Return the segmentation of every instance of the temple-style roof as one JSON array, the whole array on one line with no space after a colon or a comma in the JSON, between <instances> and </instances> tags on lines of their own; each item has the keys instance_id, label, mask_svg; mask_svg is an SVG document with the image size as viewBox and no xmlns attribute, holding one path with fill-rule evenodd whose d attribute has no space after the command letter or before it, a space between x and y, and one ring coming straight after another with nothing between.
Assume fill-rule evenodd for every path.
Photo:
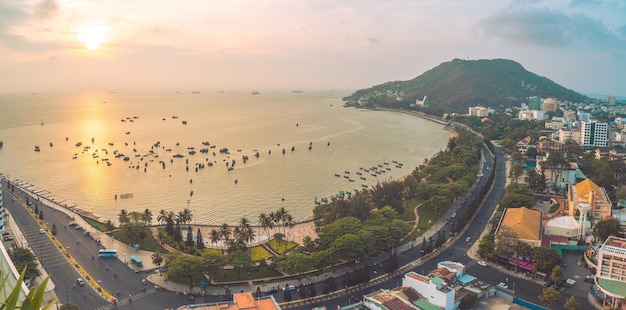
<instances>
[{"instance_id":1,"label":"temple-style roof","mask_svg":"<svg viewBox=\"0 0 626 310\"><path fill-rule=\"evenodd\" d=\"M540 240L541 235L541 212L536 210L529 209L525 207L519 208L509 208L507 209L503 219L501 225L509 228L516 234L519 239L534 240Z\"/></svg>"}]
</instances>

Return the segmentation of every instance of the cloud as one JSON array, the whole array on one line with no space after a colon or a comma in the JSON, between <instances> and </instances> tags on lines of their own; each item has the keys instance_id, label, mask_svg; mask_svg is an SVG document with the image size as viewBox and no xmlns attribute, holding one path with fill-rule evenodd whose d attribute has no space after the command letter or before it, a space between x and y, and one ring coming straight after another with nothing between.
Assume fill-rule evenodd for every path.
<instances>
[{"instance_id":1,"label":"cloud","mask_svg":"<svg viewBox=\"0 0 626 310\"><path fill-rule=\"evenodd\" d=\"M12 6L8 3L0 0L0 46L4 47L7 49L19 52L30 51L40 51L48 49L55 45L40 43L34 43L26 37L27 36L14 34L11 30L15 27L26 23L29 19L29 15L25 7Z\"/></svg>"},{"instance_id":2,"label":"cloud","mask_svg":"<svg viewBox=\"0 0 626 310\"><path fill-rule=\"evenodd\" d=\"M55 14L58 8L57 4L55 0L45 0L36 4L34 8L34 12L35 17L42 19L48 18L49 17Z\"/></svg>"},{"instance_id":3,"label":"cloud","mask_svg":"<svg viewBox=\"0 0 626 310\"><path fill-rule=\"evenodd\" d=\"M521 45L528 45L552 47L566 47L574 45L616 49L626 47L626 40L617 33L608 29L600 19L574 11L574 13L568 13L566 8L529 7L514 5L500 10L480 21L478 27L486 39L499 39L512 42Z\"/></svg>"}]
</instances>

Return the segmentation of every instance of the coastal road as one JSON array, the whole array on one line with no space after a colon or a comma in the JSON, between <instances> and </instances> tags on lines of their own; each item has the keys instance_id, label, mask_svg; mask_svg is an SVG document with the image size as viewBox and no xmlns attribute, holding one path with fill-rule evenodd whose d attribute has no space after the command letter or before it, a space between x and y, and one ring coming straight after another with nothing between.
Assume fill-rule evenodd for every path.
<instances>
[{"instance_id":1,"label":"coastal road","mask_svg":"<svg viewBox=\"0 0 626 310\"><path fill-rule=\"evenodd\" d=\"M40 203L39 208L44 213L44 221L50 229L54 223L58 229L56 237L78 263L94 280L99 281L102 288L115 295L120 290L118 308L155 309L174 308L190 302L189 298L181 295L161 290L157 290L151 285L143 285L141 280L145 277L146 273L137 273L126 265L121 260L113 258L98 258L99 247L96 241L83 234L83 230L78 230L68 225L73 219L63 212L44 206ZM31 249L39 259L42 265L49 274L55 286L55 292L62 303L70 302L79 305L79 309L113 309L114 305L104 299L89 285L76 285L79 274L48 236L39 232L40 226L34 218L25 207L27 194L16 188L16 193L12 193L4 186L4 197L12 196L16 200L4 199L4 203L11 215L10 219L16 222L23 232L25 240L14 240L19 244L27 241ZM133 303L129 303L128 296L132 296ZM38 203L30 197L30 203Z\"/></svg>"},{"instance_id":2,"label":"coastal road","mask_svg":"<svg viewBox=\"0 0 626 310\"><path fill-rule=\"evenodd\" d=\"M504 195L505 191L506 177L505 158L501 153L500 149L496 148L497 163L494 182L492 187L467 228L450 246L447 250L443 251L411 270L423 274L436 268L438 262L448 260L460 262L466 266L468 274L476 276L479 280L495 286L501 282L507 283L511 289L515 289L515 296L537 304L542 304L537 297L542 293L543 287L532 280L522 277L514 277L492 266L483 267L467 256L471 243L475 242L484 229L498 203ZM375 285L341 296L321 302L295 306L290 309L303 310L318 306L324 306L329 309L354 303L355 299L360 300L362 296L381 288L389 289L398 286L402 283L403 274L388 279ZM562 305L569 296L575 296L581 305L588 305L585 290L580 290L567 289L561 293L561 297L557 303ZM420 257L419 245L401 254L398 257L400 265L404 265ZM470 198L476 196L487 176L488 170L493 160L490 155L487 155L482 177L478 184L470 193ZM463 204L457 211L458 216L465 211ZM449 221L441 229L449 232ZM465 241L467 237L471 238L470 242ZM337 283L341 283L341 279L337 279ZM276 297L281 300L281 295Z\"/></svg>"}]
</instances>

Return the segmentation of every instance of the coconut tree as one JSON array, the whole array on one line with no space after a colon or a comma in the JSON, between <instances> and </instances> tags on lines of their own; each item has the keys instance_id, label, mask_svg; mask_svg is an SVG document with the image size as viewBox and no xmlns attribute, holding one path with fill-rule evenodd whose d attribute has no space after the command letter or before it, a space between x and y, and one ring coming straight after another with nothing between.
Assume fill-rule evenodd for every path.
<instances>
[{"instance_id":1,"label":"coconut tree","mask_svg":"<svg viewBox=\"0 0 626 310\"><path fill-rule=\"evenodd\" d=\"M212 229L210 232L209 239L210 237L210 241L213 245L214 243L216 244L220 241L221 237L221 235L219 231L215 229Z\"/></svg>"},{"instance_id":2,"label":"coconut tree","mask_svg":"<svg viewBox=\"0 0 626 310\"><path fill-rule=\"evenodd\" d=\"M164 260L163 256L162 256L160 251L157 251L151 255L153 265L154 264L158 266L156 267L160 267Z\"/></svg>"},{"instance_id":3,"label":"coconut tree","mask_svg":"<svg viewBox=\"0 0 626 310\"><path fill-rule=\"evenodd\" d=\"M162 225L166 223L167 223L168 218L168 214L166 210L165 209L161 209L157 217L157 222Z\"/></svg>"},{"instance_id":4,"label":"coconut tree","mask_svg":"<svg viewBox=\"0 0 626 310\"><path fill-rule=\"evenodd\" d=\"M224 239L224 244L227 244L230 239L231 233L230 227L225 223L223 223L221 227L219 232L221 237Z\"/></svg>"},{"instance_id":5,"label":"coconut tree","mask_svg":"<svg viewBox=\"0 0 626 310\"><path fill-rule=\"evenodd\" d=\"M259 216L258 221L259 225L263 228L266 235L268 234L268 231L274 227L274 223L272 217L264 213L261 213Z\"/></svg>"},{"instance_id":6,"label":"coconut tree","mask_svg":"<svg viewBox=\"0 0 626 310\"><path fill-rule=\"evenodd\" d=\"M249 221L245 216L240 219L238 229L239 227L239 237L244 244L249 244L254 241L255 237L255 233Z\"/></svg>"},{"instance_id":7,"label":"coconut tree","mask_svg":"<svg viewBox=\"0 0 626 310\"><path fill-rule=\"evenodd\" d=\"M153 217L152 212L150 209L146 208L143 213L142 216L142 221L147 225L151 224Z\"/></svg>"},{"instance_id":8,"label":"coconut tree","mask_svg":"<svg viewBox=\"0 0 626 310\"><path fill-rule=\"evenodd\" d=\"M120 224L120 226L123 226L127 224L130 220L128 214L128 213L125 209L121 209L118 214L118 220Z\"/></svg>"}]
</instances>

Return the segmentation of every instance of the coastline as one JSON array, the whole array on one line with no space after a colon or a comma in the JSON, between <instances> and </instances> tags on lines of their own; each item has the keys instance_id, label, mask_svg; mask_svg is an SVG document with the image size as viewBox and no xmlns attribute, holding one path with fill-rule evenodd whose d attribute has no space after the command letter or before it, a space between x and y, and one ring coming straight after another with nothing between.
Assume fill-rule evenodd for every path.
<instances>
[{"instance_id":1,"label":"coastline","mask_svg":"<svg viewBox=\"0 0 626 310\"><path fill-rule=\"evenodd\" d=\"M73 204L64 199L54 198L55 194L39 188L34 185L16 178L17 179L12 179L7 175L0 174L0 176L9 180L14 184L37 199L54 208L64 208L76 214L89 218L103 222L108 219L116 222L115 218L111 219L104 215L99 215L93 212L91 212L89 208L80 208L77 204ZM447 123L435 118L427 116L422 113L410 111L389 109L373 109L376 110L395 112L400 112L414 116L437 123L437 124L446 125ZM313 209L316 206L312 206L309 210L308 214L296 223L306 223L314 220ZM412 167L412 169L405 174L388 180L401 180L405 178L413 172L416 167ZM431 153L423 158L431 158L436 152ZM206 224L210 226L212 224ZM235 226L233 223L231 226Z\"/></svg>"}]
</instances>

